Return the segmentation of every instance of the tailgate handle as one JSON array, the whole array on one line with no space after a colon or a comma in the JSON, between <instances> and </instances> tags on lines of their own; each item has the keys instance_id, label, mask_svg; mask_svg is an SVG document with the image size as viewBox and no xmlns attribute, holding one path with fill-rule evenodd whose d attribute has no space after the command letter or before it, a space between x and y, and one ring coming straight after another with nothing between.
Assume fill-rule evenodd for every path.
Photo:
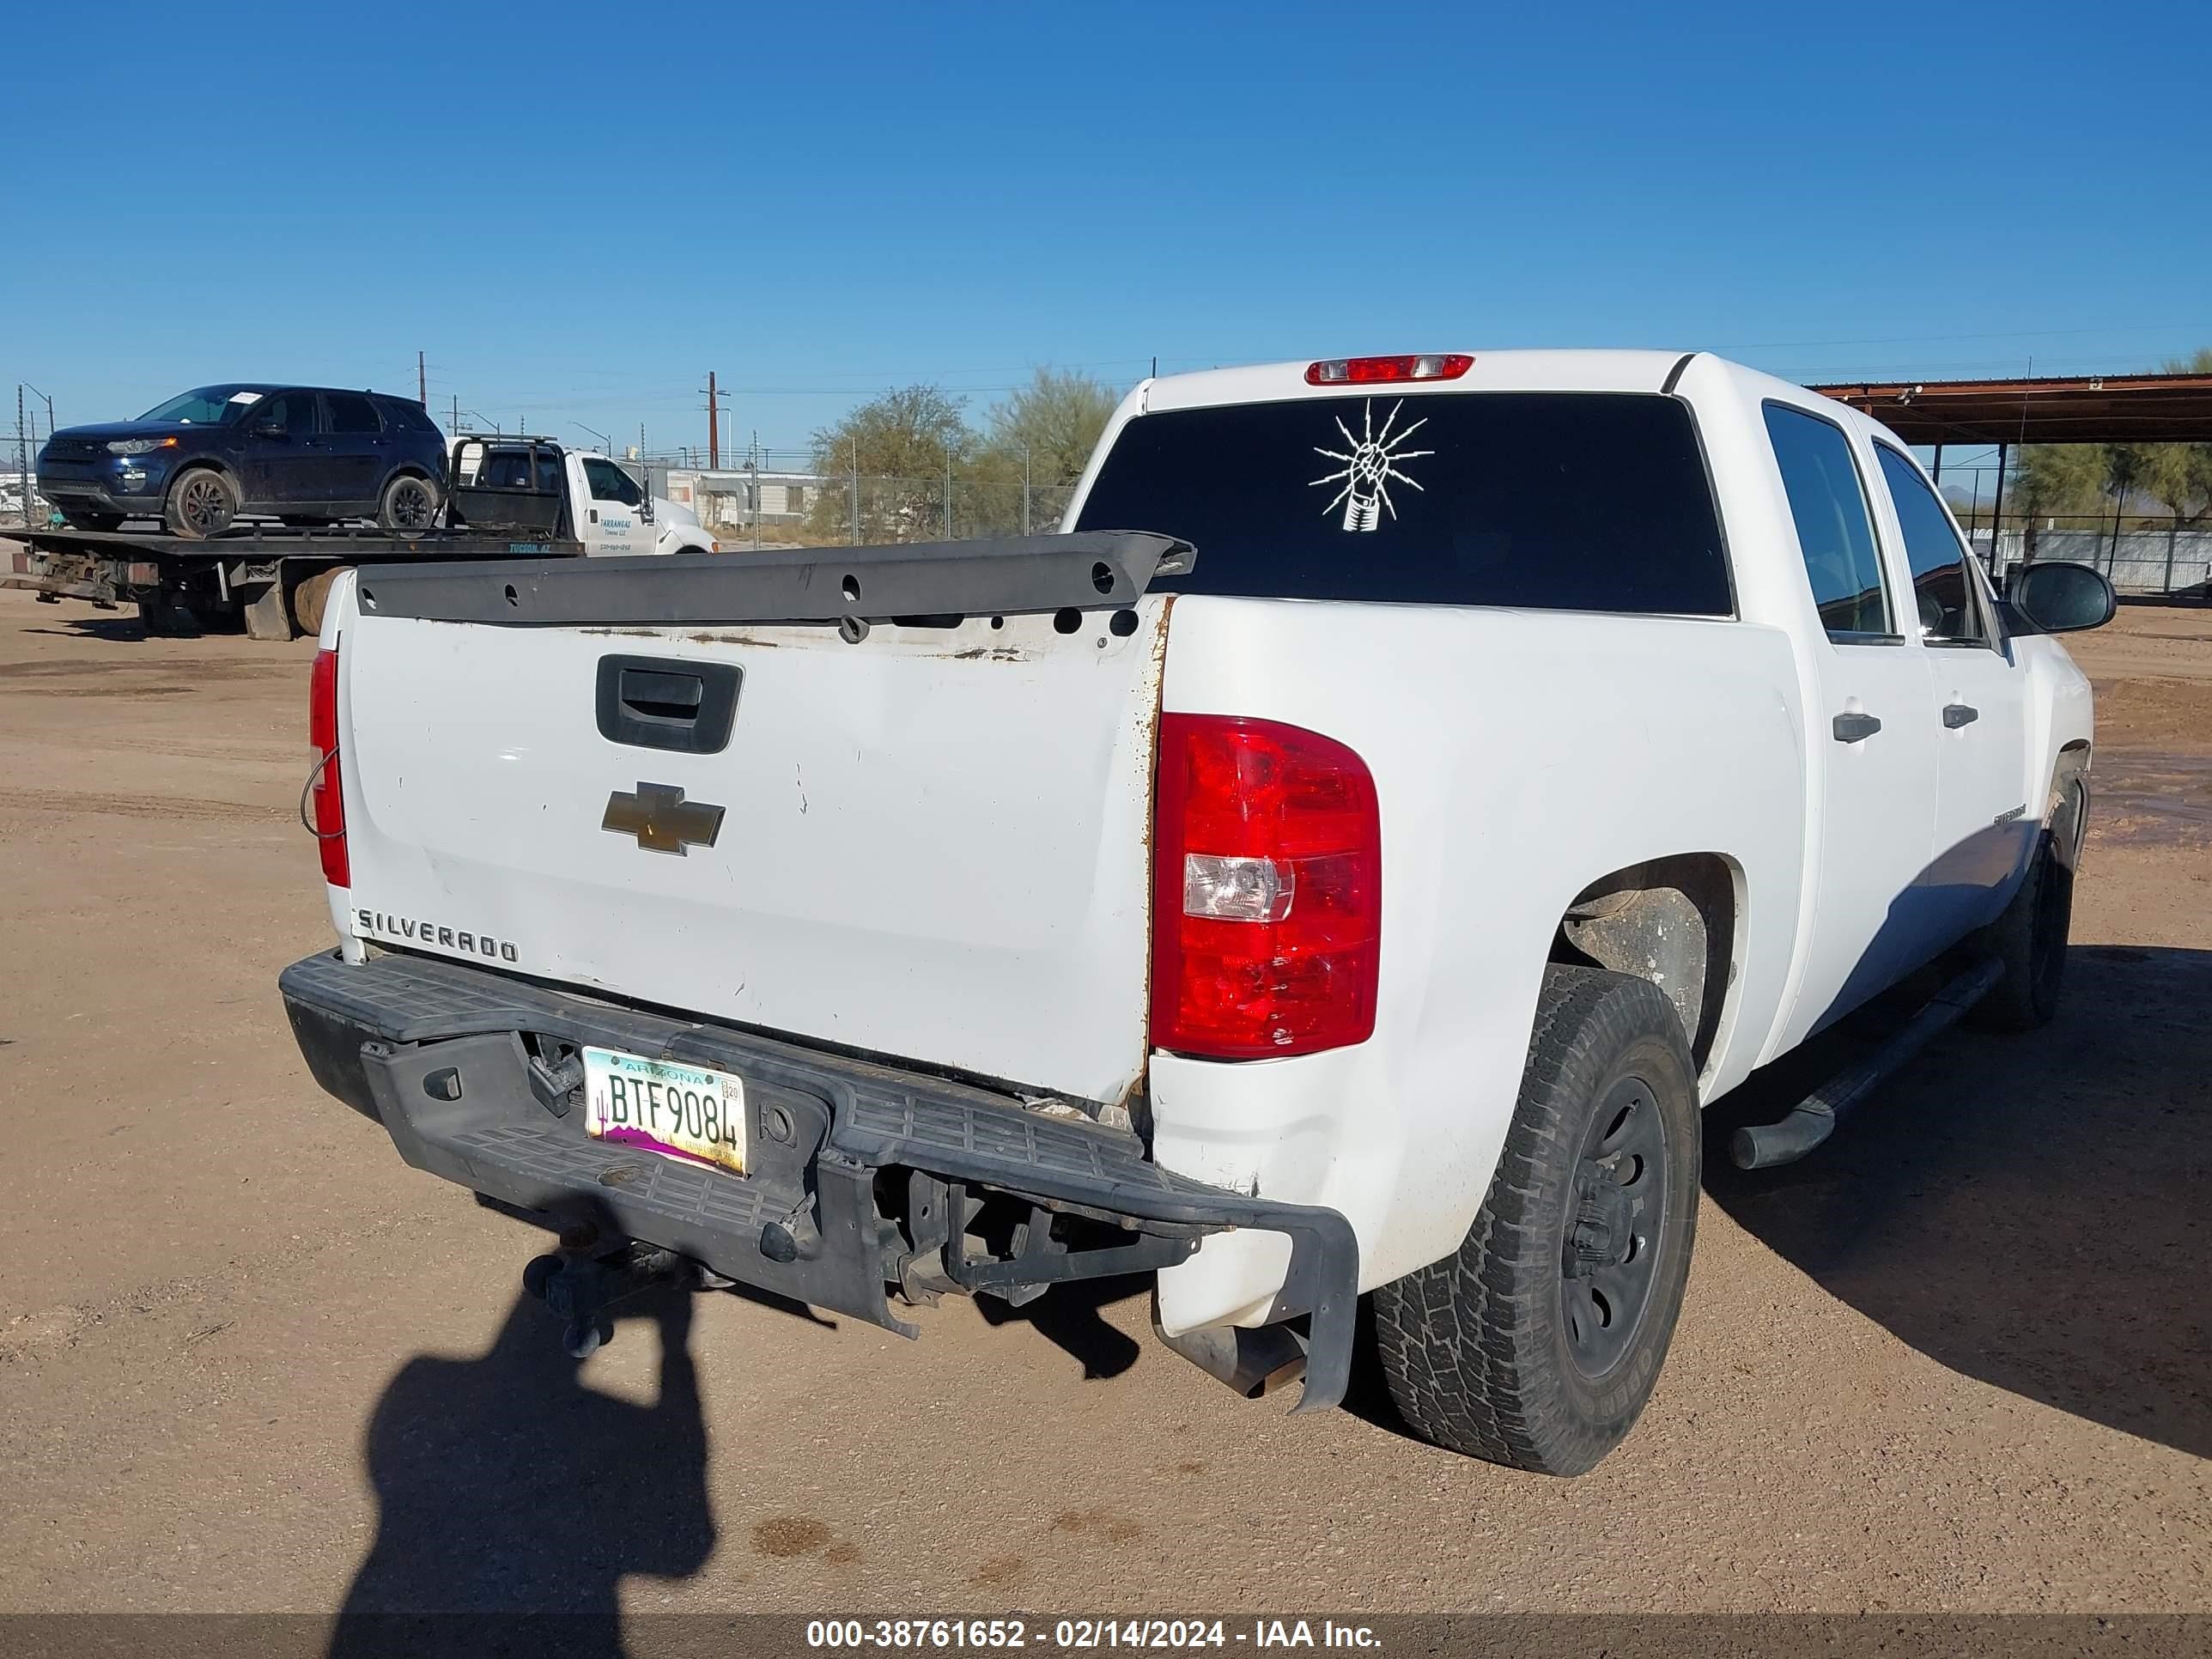
<instances>
[{"instance_id":1,"label":"tailgate handle","mask_svg":"<svg viewBox=\"0 0 2212 1659\"><path fill-rule=\"evenodd\" d=\"M730 738L742 676L736 665L610 654L599 659L595 701L598 730L610 743L696 755L721 752Z\"/></svg>"}]
</instances>

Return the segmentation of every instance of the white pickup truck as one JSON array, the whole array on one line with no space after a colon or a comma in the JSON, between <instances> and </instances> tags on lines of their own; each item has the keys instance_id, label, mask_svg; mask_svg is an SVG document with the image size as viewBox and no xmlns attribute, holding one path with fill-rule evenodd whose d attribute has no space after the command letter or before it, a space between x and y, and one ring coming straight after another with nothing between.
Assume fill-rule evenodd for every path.
<instances>
[{"instance_id":1,"label":"white pickup truck","mask_svg":"<svg viewBox=\"0 0 2212 1659\"><path fill-rule=\"evenodd\" d=\"M720 551L720 544L705 531L692 508L663 497L651 497L626 468L599 452L569 448L549 440L470 434L455 441L451 460L450 520L457 526L483 518L489 522L510 525L535 514L547 534L579 544L587 557Z\"/></svg>"},{"instance_id":2,"label":"white pickup truck","mask_svg":"<svg viewBox=\"0 0 2212 1659\"><path fill-rule=\"evenodd\" d=\"M567 1231L529 1277L588 1350L607 1299L658 1276L750 1285L912 1334L893 1307L962 1291L1023 1301L1065 1279L1152 1272L1162 1338L1246 1393L1303 1370L1302 1411L1337 1403L1351 1367L1358 1297L1372 1294L1380 1368L1406 1420L1442 1445L1532 1470L1582 1472L1627 1433L1655 1382L1682 1298L1700 1189L1700 1108L1871 995L1940 957L1958 964L1920 1030L1966 1007L2013 1027L2048 1018L2058 989L2092 738L2089 687L2051 634L2106 620L2112 590L2083 566L2033 566L2000 599L1906 448L1862 415L1712 356L1610 351L1411 355L1234 369L1147 380L1112 417L1060 535L1015 542L363 571L333 594L313 674L312 807L339 947L283 975L292 1026L319 1083L385 1127L406 1160ZM1834 1091L1740 1138L1741 1162L1800 1156L1833 1123Z\"/></svg>"}]
</instances>

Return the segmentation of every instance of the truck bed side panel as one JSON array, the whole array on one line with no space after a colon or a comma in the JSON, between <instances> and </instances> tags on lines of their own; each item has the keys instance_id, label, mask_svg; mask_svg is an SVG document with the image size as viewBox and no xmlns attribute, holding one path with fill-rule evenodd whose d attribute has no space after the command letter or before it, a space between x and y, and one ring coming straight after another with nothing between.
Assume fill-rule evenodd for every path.
<instances>
[{"instance_id":1,"label":"truck bed side panel","mask_svg":"<svg viewBox=\"0 0 2212 1659\"><path fill-rule=\"evenodd\" d=\"M1384 911L1380 1019L1368 1043L1310 1056L1240 1066L1158 1056L1151 1073L1157 1156L1168 1168L1236 1189L1340 1208L1361 1238L1363 1289L1387 1281L1455 1249L1484 1195L1514 1106L1547 952L1563 913L1593 879L1655 856L1709 851L1727 859L1739 883L1735 978L1702 1085L1708 1099L1741 1079L1773 1022L1797 916L1803 807L1802 728L1787 635L1739 622L1189 597L1177 600L1164 696L1170 711L1252 714L1310 727L1352 745L1374 772L1382 812ZM1162 1314L1170 1328L1261 1316L1281 1270L1279 1243L1260 1236L1211 1240L1192 1261L1162 1273Z\"/></svg>"}]
</instances>

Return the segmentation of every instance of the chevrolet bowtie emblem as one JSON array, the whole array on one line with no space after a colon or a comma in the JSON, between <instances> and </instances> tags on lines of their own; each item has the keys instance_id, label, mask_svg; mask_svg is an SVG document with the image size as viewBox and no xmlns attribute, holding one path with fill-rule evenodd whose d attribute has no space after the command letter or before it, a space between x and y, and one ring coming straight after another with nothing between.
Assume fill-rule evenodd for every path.
<instances>
[{"instance_id":1,"label":"chevrolet bowtie emblem","mask_svg":"<svg viewBox=\"0 0 2212 1659\"><path fill-rule=\"evenodd\" d=\"M635 793L611 792L602 822L602 830L634 836L640 848L685 856L688 845L714 846L726 811L721 805L686 801L682 788L640 781Z\"/></svg>"}]
</instances>

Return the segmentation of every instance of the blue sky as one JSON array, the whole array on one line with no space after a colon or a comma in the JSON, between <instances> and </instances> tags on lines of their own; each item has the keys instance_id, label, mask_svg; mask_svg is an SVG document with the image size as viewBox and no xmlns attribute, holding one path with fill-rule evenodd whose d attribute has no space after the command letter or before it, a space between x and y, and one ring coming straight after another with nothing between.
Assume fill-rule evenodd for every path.
<instances>
[{"instance_id":1,"label":"blue sky","mask_svg":"<svg viewBox=\"0 0 2212 1659\"><path fill-rule=\"evenodd\" d=\"M1351 351L1582 343L1714 348L1799 379L2130 368L2212 343L2211 102L2192 86L2212 46L2212 9L2175 5L1323 6L1089 5L758 7L475 6L20 7L10 22L9 135L19 184L0 280L0 376L51 393L62 423L132 413L190 384L262 376L411 389L416 349L428 354L431 403L579 437L572 420L659 447L704 441L704 374L732 389L731 426L786 450L860 395L927 378L985 403L1039 362L1082 366L1122 385L1146 370Z\"/></svg>"}]
</instances>

